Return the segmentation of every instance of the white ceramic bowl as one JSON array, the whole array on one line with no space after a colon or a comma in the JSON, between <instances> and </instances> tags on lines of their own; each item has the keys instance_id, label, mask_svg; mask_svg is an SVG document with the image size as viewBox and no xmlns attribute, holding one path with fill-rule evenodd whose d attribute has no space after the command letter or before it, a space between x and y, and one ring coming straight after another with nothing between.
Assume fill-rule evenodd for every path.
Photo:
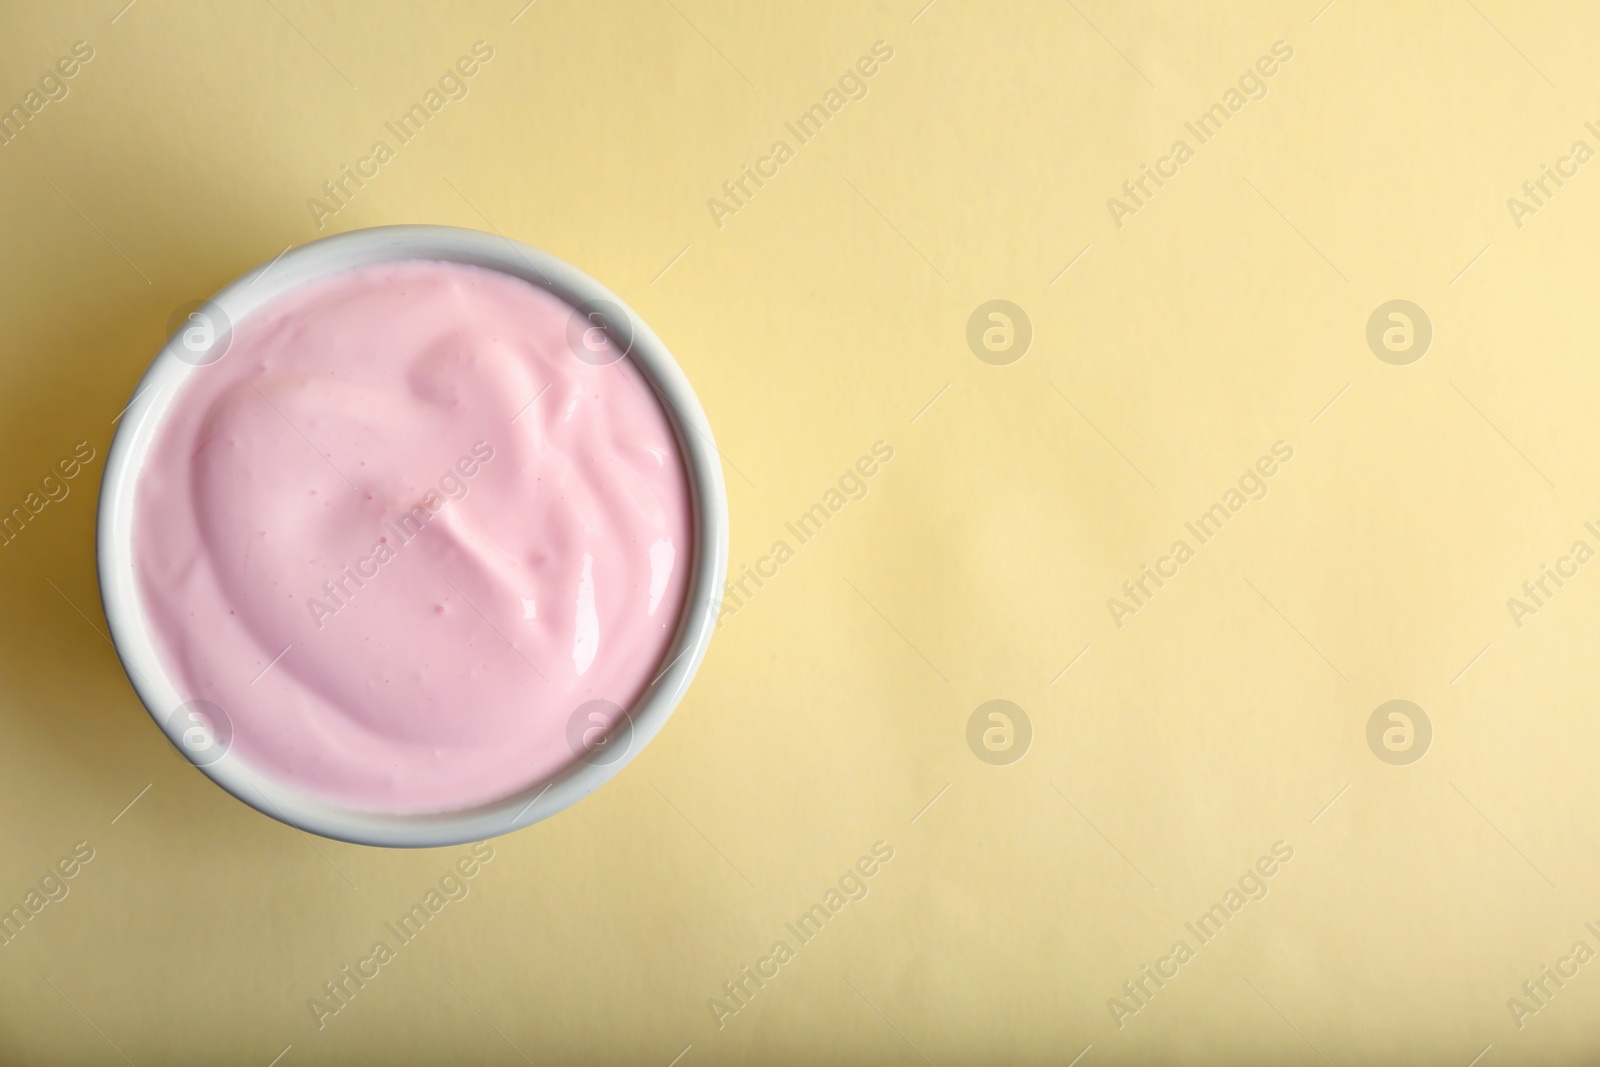
<instances>
[{"instance_id":1,"label":"white ceramic bowl","mask_svg":"<svg viewBox=\"0 0 1600 1067\"><path fill-rule=\"evenodd\" d=\"M245 803L274 818L316 834L361 844L397 847L443 846L488 838L539 821L575 803L614 776L662 728L690 684L712 636L727 563L727 508L718 452L702 408L678 364L649 326L598 281L556 258L501 236L442 226L397 226L360 230L315 241L237 279L214 296L201 311L213 322L235 325L298 286L350 268L399 260L441 260L494 269L525 280L580 308L603 303L616 318L608 333L631 332L630 357L656 390L673 425L693 495L693 565L680 624L662 661L667 665L630 710L631 732L624 755L593 763L578 760L553 777L491 804L458 812L418 815L385 815L346 809L283 785L226 750L217 759L197 759L183 740L187 724L175 714L184 702L155 647L136 578L132 538L138 477L172 402L191 375L204 370L181 326L151 364L121 420L107 457L98 510L97 555L103 607L117 651L141 701L172 742L206 775Z\"/></svg>"}]
</instances>

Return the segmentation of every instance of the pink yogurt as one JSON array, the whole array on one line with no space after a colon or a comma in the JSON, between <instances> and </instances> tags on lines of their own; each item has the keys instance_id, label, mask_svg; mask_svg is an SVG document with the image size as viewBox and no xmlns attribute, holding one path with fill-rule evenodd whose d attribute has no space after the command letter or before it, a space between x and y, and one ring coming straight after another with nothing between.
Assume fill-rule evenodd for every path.
<instances>
[{"instance_id":1,"label":"pink yogurt","mask_svg":"<svg viewBox=\"0 0 1600 1067\"><path fill-rule=\"evenodd\" d=\"M233 726L231 754L285 784L353 809L402 814L458 810L512 796L575 761L572 719L593 700L630 708L656 674L676 630L693 556L690 488L670 421L632 361L575 357L569 339L574 309L542 289L494 270L419 260L354 269L296 290L238 325L224 358L197 370L175 399L137 483L133 545L144 606L158 647L182 696L220 706ZM592 347L610 343L596 331L584 339Z\"/></svg>"}]
</instances>

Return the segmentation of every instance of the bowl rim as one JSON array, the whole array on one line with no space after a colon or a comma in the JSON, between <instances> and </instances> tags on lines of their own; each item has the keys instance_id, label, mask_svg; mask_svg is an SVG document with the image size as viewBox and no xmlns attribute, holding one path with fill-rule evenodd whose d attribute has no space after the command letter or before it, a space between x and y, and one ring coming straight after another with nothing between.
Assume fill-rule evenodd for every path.
<instances>
[{"instance_id":1,"label":"bowl rim","mask_svg":"<svg viewBox=\"0 0 1600 1067\"><path fill-rule=\"evenodd\" d=\"M728 515L719 452L696 393L666 346L637 313L603 284L563 260L502 235L439 225L401 225L359 229L307 242L238 277L205 302L235 324L301 286L352 268L408 260L446 261L493 269L529 282L578 308L602 302L627 315L629 356L653 388L674 430L692 494L692 568L678 626L662 660L666 664L630 709L631 735L626 753L604 763L579 760L516 794L462 811L405 815L347 809L277 781L228 752L204 765L183 745L177 710L185 703L155 646L138 587L132 543L137 478L176 394L201 367L179 355L179 331L168 339L139 382L113 436L103 471L96 521L96 560L102 604L118 659L147 712L186 760L243 803L292 827L345 842L386 847L438 847L491 838L537 822L571 806L617 774L655 737L680 702L704 657L715 629L728 557Z\"/></svg>"}]
</instances>

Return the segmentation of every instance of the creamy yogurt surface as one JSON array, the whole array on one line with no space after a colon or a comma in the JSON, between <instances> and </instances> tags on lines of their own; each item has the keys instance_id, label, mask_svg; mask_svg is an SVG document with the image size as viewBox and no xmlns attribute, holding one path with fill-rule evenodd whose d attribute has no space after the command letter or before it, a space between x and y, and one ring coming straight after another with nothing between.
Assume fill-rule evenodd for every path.
<instances>
[{"instance_id":1,"label":"creamy yogurt surface","mask_svg":"<svg viewBox=\"0 0 1600 1067\"><path fill-rule=\"evenodd\" d=\"M214 703L232 724L231 754L286 785L354 809L402 814L459 810L514 795L576 760L581 739L634 703L662 667L683 608L693 553L690 486L669 418L639 370L562 300L522 280L487 268L414 260L352 269L297 289L238 323L224 357L195 371L175 398L137 481L133 544L141 596L158 650L184 699Z\"/></svg>"}]
</instances>

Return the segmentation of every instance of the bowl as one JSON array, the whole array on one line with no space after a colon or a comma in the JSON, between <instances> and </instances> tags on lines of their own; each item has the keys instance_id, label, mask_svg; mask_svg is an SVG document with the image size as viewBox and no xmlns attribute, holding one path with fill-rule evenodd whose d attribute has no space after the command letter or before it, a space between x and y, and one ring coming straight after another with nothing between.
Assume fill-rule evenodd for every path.
<instances>
[{"instance_id":1,"label":"bowl","mask_svg":"<svg viewBox=\"0 0 1600 1067\"><path fill-rule=\"evenodd\" d=\"M452 227L417 225L364 229L321 239L296 248L236 279L188 315L155 358L121 417L107 455L98 507L96 546L101 597L113 643L134 690L158 726L194 766L238 799L272 818L321 836L372 846L428 848L492 838L549 817L588 795L626 766L663 727L692 681L712 636L727 564L728 540L725 488L710 426L689 382L667 348L644 321L607 288L576 268L548 254L498 235ZM275 780L230 751L231 727L205 712L205 701L184 701L158 651L140 593L132 542L139 475L175 398L191 377L225 355L235 327L292 290L351 268L404 260L445 261L495 270L531 283L564 301L623 349L653 388L674 431L690 487L693 547L684 605L659 671L605 742L604 757L581 753L558 773L511 796L467 810L424 814L387 814L346 808Z\"/></svg>"}]
</instances>

